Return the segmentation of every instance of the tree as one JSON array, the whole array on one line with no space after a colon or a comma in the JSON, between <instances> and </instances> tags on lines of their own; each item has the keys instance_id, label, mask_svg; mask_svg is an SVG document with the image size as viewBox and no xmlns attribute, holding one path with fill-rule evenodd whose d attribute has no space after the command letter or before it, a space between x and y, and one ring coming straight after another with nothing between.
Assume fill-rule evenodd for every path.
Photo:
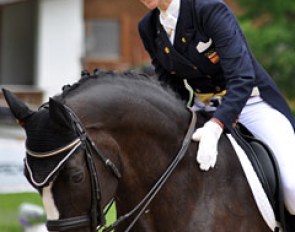
<instances>
[{"instance_id":1,"label":"tree","mask_svg":"<svg viewBox=\"0 0 295 232\"><path fill-rule=\"evenodd\" d=\"M275 80L282 92L289 98L295 98L295 27L293 24L295 20L295 0L269 0L265 1L257 0L235 0L242 12L239 16L240 23L245 33L251 48L256 57Z\"/></svg>"}]
</instances>

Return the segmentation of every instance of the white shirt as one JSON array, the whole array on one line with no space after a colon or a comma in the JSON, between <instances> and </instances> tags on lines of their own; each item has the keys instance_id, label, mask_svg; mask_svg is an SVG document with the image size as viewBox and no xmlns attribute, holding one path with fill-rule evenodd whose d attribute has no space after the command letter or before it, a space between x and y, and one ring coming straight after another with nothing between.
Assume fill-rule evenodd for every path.
<instances>
[{"instance_id":1,"label":"white shirt","mask_svg":"<svg viewBox=\"0 0 295 232\"><path fill-rule=\"evenodd\" d=\"M174 43L174 41L176 26L179 14L180 4L180 0L172 0L166 11L161 11L160 9L160 14L159 16L160 22L167 33L168 37L172 44Z\"/></svg>"}]
</instances>

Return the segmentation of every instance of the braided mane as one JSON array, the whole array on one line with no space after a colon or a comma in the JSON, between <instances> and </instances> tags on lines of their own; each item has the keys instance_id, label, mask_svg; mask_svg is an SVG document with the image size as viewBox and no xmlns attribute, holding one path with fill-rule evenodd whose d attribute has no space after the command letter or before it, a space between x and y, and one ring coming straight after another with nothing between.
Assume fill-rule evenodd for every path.
<instances>
[{"instance_id":1,"label":"braided mane","mask_svg":"<svg viewBox=\"0 0 295 232\"><path fill-rule=\"evenodd\" d=\"M61 95L57 96L55 96L55 99L62 100L68 95L70 94L79 88L87 85L89 82L91 80L107 78L109 79L112 78L123 78L128 79L126 78L132 79L148 81L156 83L152 78L147 75L143 73L138 73L131 71L117 72L119 71L110 70L96 69L92 72L94 73L90 73L86 70L81 71L81 78L75 83L70 85L70 84L65 85L62 87L62 91Z\"/></svg>"}]
</instances>

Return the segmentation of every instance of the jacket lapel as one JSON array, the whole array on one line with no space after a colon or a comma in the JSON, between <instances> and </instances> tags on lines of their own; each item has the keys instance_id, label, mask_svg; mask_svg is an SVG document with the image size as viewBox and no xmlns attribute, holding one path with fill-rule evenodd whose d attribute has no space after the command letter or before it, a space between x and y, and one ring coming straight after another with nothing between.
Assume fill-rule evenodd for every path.
<instances>
[{"instance_id":1,"label":"jacket lapel","mask_svg":"<svg viewBox=\"0 0 295 232\"><path fill-rule=\"evenodd\" d=\"M155 50L157 51L156 55L163 65L165 66L167 70L175 70L179 63L180 64L185 65L192 66L192 63L186 58L173 46L168 38L164 29L158 20L157 27L157 36L155 42L157 47L159 47Z\"/></svg>"},{"instance_id":2,"label":"jacket lapel","mask_svg":"<svg viewBox=\"0 0 295 232\"><path fill-rule=\"evenodd\" d=\"M156 33L155 44L157 47L156 51L156 55L158 59L161 63L168 71L173 72L176 70L189 70L193 69L196 70L197 68L190 60L183 55L187 49L189 45L194 38L196 33L196 30L194 25L192 9L192 0L183 0L181 1L179 18L177 23L175 39L173 46L171 43L163 27L160 22L159 17L159 10L156 11L154 17L156 17Z\"/></svg>"},{"instance_id":3,"label":"jacket lapel","mask_svg":"<svg viewBox=\"0 0 295 232\"><path fill-rule=\"evenodd\" d=\"M180 5L179 17L177 23L174 44L175 49L182 53L183 51L187 50L187 48L190 43L194 37L196 32L196 26L194 25L193 6L192 0L181 0Z\"/></svg>"}]
</instances>

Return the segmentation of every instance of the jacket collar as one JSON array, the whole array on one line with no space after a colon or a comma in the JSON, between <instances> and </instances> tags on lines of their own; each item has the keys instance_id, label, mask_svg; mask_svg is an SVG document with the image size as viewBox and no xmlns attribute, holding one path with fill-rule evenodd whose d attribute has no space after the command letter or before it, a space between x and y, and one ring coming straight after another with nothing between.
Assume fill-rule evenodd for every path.
<instances>
[{"instance_id":1,"label":"jacket collar","mask_svg":"<svg viewBox=\"0 0 295 232\"><path fill-rule=\"evenodd\" d=\"M180 7L179 14L176 27L176 32L174 42L174 48L180 51L186 50L187 46L192 39L196 30L194 23L193 7L193 1L195 0L181 0L180 3ZM162 42L167 43L165 42L170 42L169 39L164 39L164 36L168 38L164 29L160 22L159 17L160 11L157 9L155 9L156 24L157 30L156 40L162 40Z\"/></svg>"}]
</instances>

